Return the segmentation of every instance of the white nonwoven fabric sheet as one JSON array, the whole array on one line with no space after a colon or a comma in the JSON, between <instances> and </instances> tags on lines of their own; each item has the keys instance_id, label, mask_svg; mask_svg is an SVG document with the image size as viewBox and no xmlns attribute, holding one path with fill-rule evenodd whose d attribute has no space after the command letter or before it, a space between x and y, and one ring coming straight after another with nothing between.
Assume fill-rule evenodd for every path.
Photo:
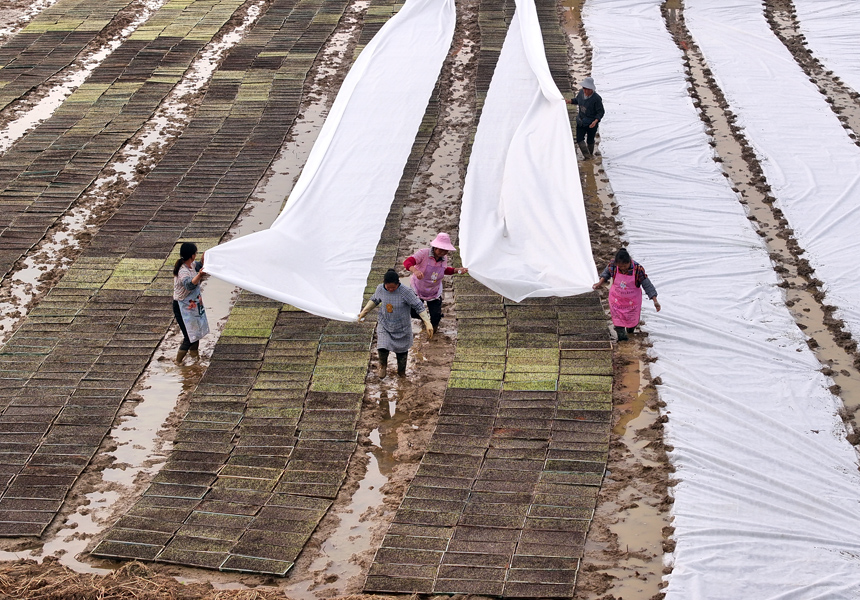
<instances>
[{"instance_id":1,"label":"white nonwoven fabric sheet","mask_svg":"<svg viewBox=\"0 0 860 600\"><path fill-rule=\"evenodd\" d=\"M860 3L856 0L794 0L798 20L810 50L824 65L855 91L860 92Z\"/></svg>"},{"instance_id":2,"label":"white nonwoven fabric sheet","mask_svg":"<svg viewBox=\"0 0 860 600\"><path fill-rule=\"evenodd\" d=\"M230 241L205 252L205 272L262 295L285 302L314 314L333 319L349 321L357 318L375 251L411 148L453 37L456 18L454 0L410 0L381 29L361 53L346 78L286 206L270 229Z\"/></svg>"},{"instance_id":3,"label":"white nonwoven fabric sheet","mask_svg":"<svg viewBox=\"0 0 860 600\"><path fill-rule=\"evenodd\" d=\"M588 0L582 13L586 32L593 49L593 75L607 112L601 127L603 164L613 189L632 256L644 266L658 291L663 309L658 315L646 300L643 312L656 361L649 366L653 377L660 377L659 396L666 404L666 439L678 483L673 489L674 563L665 596L669 600L860 598L860 541L856 534L860 513L860 480L856 451L845 439L845 428L836 411L841 402L827 390L830 384L789 313L765 247L716 163L701 121L688 92L682 56L667 31L660 10L661 0Z\"/></svg>"},{"instance_id":4,"label":"white nonwoven fabric sheet","mask_svg":"<svg viewBox=\"0 0 860 600\"><path fill-rule=\"evenodd\" d=\"M737 120L759 159L777 205L784 213L817 276L825 284L826 302L838 307L837 316L844 319L853 336L860 339L860 281L853 268L853 257L860 254L860 153L815 85L811 83L785 47L772 32L765 19L761 0L727 0L717 3L706 0L685 1L685 17L688 28L705 57Z\"/></svg>"},{"instance_id":5,"label":"white nonwoven fabric sheet","mask_svg":"<svg viewBox=\"0 0 860 600\"><path fill-rule=\"evenodd\" d=\"M494 291L517 302L529 297L566 296L590 291L597 277L591 250L577 164L565 100L552 80L546 60L540 28L533 0L518 0L516 11L505 40L487 95L477 129L464 186L459 233L462 261L473 277Z\"/></svg>"}]
</instances>

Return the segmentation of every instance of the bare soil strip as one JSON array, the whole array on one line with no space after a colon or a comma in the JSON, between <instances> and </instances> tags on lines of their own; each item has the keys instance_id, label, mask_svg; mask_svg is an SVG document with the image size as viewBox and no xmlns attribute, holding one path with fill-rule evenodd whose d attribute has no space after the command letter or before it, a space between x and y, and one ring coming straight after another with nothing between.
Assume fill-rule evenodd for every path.
<instances>
[{"instance_id":1,"label":"bare soil strip","mask_svg":"<svg viewBox=\"0 0 860 600\"><path fill-rule=\"evenodd\" d=\"M172 286L171 260L179 239L193 238L204 247L217 241L235 219L280 148L299 107L303 83L319 49L335 27L346 3L335 2L294 10L291 2L272 7L254 28L262 34L232 52L206 99L187 131L128 203L96 234L90 247L32 314L4 348L8 408L0 421L15 447L6 449L8 485L0 504L9 511L1 533L8 535L39 535L56 514L69 488L92 458L113 422L118 408L144 368L173 319L169 309ZM297 55L282 50L269 57L264 52L268 44L300 45L303 51Z\"/></svg>"},{"instance_id":2,"label":"bare soil strip","mask_svg":"<svg viewBox=\"0 0 860 600\"><path fill-rule=\"evenodd\" d=\"M811 82L817 85L821 94L825 96L829 105L856 144L860 146L860 140L857 136L860 131L860 91L854 90L846 85L831 71L827 70L809 49L797 18L796 10L792 0L769 0L764 3L765 15L773 31L791 53L809 78Z\"/></svg>"}]
</instances>

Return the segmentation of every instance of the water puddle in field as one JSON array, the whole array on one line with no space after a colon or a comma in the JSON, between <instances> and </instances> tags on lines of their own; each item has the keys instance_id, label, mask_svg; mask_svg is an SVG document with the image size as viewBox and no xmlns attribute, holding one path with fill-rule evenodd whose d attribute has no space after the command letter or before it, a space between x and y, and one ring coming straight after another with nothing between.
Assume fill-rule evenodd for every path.
<instances>
[{"instance_id":1,"label":"water puddle in field","mask_svg":"<svg viewBox=\"0 0 860 600\"><path fill-rule=\"evenodd\" d=\"M618 416L612 430L613 439L620 441L624 448L623 452L615 451L610 459L604 484L606 499L599 502L595 514L595 520L586 543L585 562L589 568L595 567L610 586L596 594L590 589L582 590L584 599L612 597L628 600L649 600L657 595L662 580L664 528L668 526L668 517L648 485L640 485L636 478L651 470L658 472L663 466L655 460L655 452L649 446L654 436L643 435L657 422L659 414L655 407L656 393L653 386L649 386L644 363L639 357L640 350L633 344L628 343L618 346L617 359L627 364L614 375L622 383L614 392L615 398L624 400L613 408Z\"/></svg>"}]
</instances>

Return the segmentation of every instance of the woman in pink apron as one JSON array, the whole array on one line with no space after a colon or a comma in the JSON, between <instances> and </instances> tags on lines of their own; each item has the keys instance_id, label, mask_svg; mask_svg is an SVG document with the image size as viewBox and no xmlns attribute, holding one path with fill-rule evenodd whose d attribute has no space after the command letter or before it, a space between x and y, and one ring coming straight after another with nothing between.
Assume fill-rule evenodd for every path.
<instances>
[{"instance_id":1,"label":"woman in pink apron","mask_svg":"<svg viewBox=\"0 0 860 600\"><path fill-rule=\"evenodd\" d=\"M641 265L632 260L626 249L622 248L616 253L615 257L600 275L598 282L594 284L593 289L599 289L607 280L612 279L612 283L609 291L609 300L611 318L619 341L628 341L628 333L632 333L639 323L642 303L642 289L654 303L655 309L659 312L661 307L657 297L657 292Z\"/></svg>"}]
</instances>

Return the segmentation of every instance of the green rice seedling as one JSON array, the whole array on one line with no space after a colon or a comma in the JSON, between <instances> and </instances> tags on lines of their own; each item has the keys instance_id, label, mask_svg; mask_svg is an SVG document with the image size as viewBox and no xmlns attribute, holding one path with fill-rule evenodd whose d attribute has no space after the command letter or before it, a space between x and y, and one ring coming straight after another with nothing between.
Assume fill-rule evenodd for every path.
<instances>
[{"instance_id":1,"label":"green rice seedling","mask_svg":"<svg viewBox=\"0 0 860 600\"><path fill-rule=\"evenodd\" d=\"M364 383L348 383L329 381L323 382L314 380L311 385L311 391L322 392L364 393Z\"/></svg>"},{"instance_id":2,"label":"green rice seedling","mask_svg":"<svg viewBox=\"0 0 860 600\"><path fill-rule=\"evenodd\" d=\"M592 391L611 392L612 384L612 377L607 376L589 375L562 375L559 379L559 389L567 391Z\"/></svg>"},{"instance_id":3,"label":"green rice seedling","mask_svg":"<svg viewBox=\"0 0 860 600\"><path fill-rule=\"evenodd\" d=\"M503 390L508 391L555 391L557 388L557 382L555 379L545 380L511 381L505 379Z\"/></svg>"},{"instance_id":4,"label":"green rice seedling","mask_svg":"<svg viewBox=\"0 0 860 600\"><path fill-rule=\"evenodd\" d=\"M459 379L483 379L481 380L491 379L501 381L503 377L504 373L502 370L482 370L478 371L466 370L461 370L453 371L452 369L451 377L455 377Z\"/></svg>"},{"instance_id":5,"label":"green rice seedling","mask_svg":"<svg viewBox=\"0 0 860 600\"><path fill-rule=\"evenodd\" d=\"M506 368L507 373L539 374L552 374L557 375L559 371L557 365L525 364L517 364L509 361Z\"/></svg>"}]
</instances>

